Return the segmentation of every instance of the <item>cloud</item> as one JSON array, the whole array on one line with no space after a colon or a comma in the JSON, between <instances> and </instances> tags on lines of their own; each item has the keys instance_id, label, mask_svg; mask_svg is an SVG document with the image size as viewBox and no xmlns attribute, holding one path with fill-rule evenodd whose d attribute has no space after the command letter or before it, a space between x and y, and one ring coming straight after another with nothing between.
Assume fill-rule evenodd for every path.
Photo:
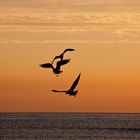
<instances>
[{"instance_id":1,"label":"cloud","mask_svg":"<svg viewBox=\"0 0 140 140\"><path fill-rule=\"evenodd\" d=\"M99 12L101 13L58 13L40 14L34 14L24 13L23 15L19 14L11 15L0 15L0 24L3 25L22 25L43 26L83 26L100 25L111 24L115 25L134 24L140 24L140 13L103 13Z\"/></svg>"},{"instance_id":2,"label":"cloud","mask_svg":"<svg viewBox=\"0 0 140 140\"><path fill-rule=\"evenodd\" d=\"M140 19L140 13L136 12L127 13L117 12L116 13L110 12L109 13L105 12L93 12L91 13L87 12L81 13L83 12L67 13L31 13L26 12L22 13L15 13L13 16L13 13L0 14L0 32L4 32L10 39L0 39L0 44L13 43L17 44L24 43L46 43L44 44L51 43L67 43L65 44L72 43L88 43L92 44L97 43L113 43L117 42L124 43L139 43ZM39 33L40 37L39 35L40 40L36 40L38 39L36 35L31 34L32 36L31 40L26 39L26 34L33 33L31 32ZM21 40L16 38L16 34L17 36L19 31L24 33L24 35L20 33L20 36ZM41 35L46 35L47 40L41 40ZM9 32L14 32L15 33L15 37L8 35ZM90 40L86 40L89 38L86 36L90 36ZM62 40L63 36L66 40ZM52 35L54 35L55 33L55 39ZM49 40L49 38L53 39L54 40ZM26 40L22 40L22 36L24 39ZM76 38L73 41L72 38ZM72 40L67 40L70 38ZM51 38L49 35L51 34Z\"/></svg>"},{"instance_id":3,"label":"cloud","mask_svg":"<svg viewBox=\"0 0 140 140\"><path fill-rule=\"evenodd\" d=\"M115 44L119 43L120 44L140 44L140 41L138 41L140 40L134 41L127 39L111 40L107 40L103 41L99 40L8 40L0 39L0 43L1 45L8 44Z\"/></svg>"}]
</instances>

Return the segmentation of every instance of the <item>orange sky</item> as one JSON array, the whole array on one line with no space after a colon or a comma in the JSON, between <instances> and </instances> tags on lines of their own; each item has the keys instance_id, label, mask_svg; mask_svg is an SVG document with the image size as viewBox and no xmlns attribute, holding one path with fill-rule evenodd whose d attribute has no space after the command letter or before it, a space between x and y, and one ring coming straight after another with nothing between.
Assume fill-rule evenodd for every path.
<instances>
[{"instance_id":1,"label":"orange sky","mask_svg":"<svg viewBox=\"0 0 140 140\"><path fill-rule=\"evenodd\" d=\"M45 8L45 1L39 3L39 7L36 7L32 1L33 5L27 1L21 4L16 1L13 1L9 14L5 9L10 5L3 2L0 4L6 7L0 9L0 60L1 64L0 73L0 112L24 112L28 111L39 112L77 112L140 112L140 54L140 38L139 27L140 23L139 16L140 12L137 7L137 2L139 5L139 1L135 0L133 4L125 1L122 3L118 0L111 2L105 2L106 8L101 9L103 5L99 2L87 2L86 4L75 0L77 4L71 3L69 9L68 8L65 0L61 4L54 1L54 3L48 1L50 5L49 9L50 13ZM52 61L53 57L61 52L66 48L74 48L76 52L69 52L64 56L67 58L71 58L71 62L62 68L64 72L58 77L55 76L50 69L43 69L39 67L39 64ZM60 93L52 93L50 89L57 89L64 90L69 88L77 76L81 71L81 78L77 87L79 92L76 98ZM91 4L95 9L87 8ZM128 4L128 12L124 11ZM16 3L20 7L16 9ZM108 6L112 7L107 11ZM28 3L28 7L23 7ZM51 26L52 23L56 25ZM56 9L51 11L52 8Z\"/></svg>"},{"instance_id":2,"label":"orange sky","mask_svg":"<svg viewBox=\"0 0 140 140\"><path fill-rule=\"evenodd\" d=\"M106 112L139 112L140 86L139 88L140 78L140 74L139 72L140 68L138 65L139 61L140 61L138 52L140 51L139 47L128 47L127 49L123 47L82 47L84 48L77 47L75 52L68 53L66 57L71 58L71 63L67 64L64 68L64 72L58 78L49 70L40 69L39 64L49 61L53 58L55 48L57 55L64 48L58 49L57 48L37 47L35 50L34 47L25 47L21 48L13 47L9 47L5 48L1 48L1 55L2 60L0 87L1 90L0 95L0 110L3 111L83 111ZM82 73L80 82L77 88L80 91L76 98L64 95L63 93L53 93L49 90L54 89L68 89L80 71Z\"/></svg>"}]
</instances>

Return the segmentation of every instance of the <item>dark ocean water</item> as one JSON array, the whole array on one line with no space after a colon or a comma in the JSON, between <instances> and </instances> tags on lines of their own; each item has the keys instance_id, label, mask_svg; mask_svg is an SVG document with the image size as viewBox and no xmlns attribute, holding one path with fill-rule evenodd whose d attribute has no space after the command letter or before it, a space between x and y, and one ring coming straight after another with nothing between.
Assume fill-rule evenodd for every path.
<instances>
[{"instance_id":1,"label":"dark ocean water","mask_svg":"<svg viewBox=\"0 0 140 140\"><path fill-rule=\"evenodd\" d=\"M124 114L102 113L0 113L0 140L140 140L140 114Z\"/></svg>"}]
</instances>

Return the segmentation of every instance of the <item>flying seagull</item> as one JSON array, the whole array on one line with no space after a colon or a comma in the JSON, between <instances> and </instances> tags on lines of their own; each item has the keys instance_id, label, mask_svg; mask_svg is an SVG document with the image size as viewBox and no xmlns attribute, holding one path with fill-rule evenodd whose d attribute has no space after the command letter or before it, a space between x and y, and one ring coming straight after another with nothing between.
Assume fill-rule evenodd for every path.
<instances>
[{"instance_id":1,"label":"flying seagull","mask_svg":"<svg viewBox=\"0 0 140 140\"><path fill-rule=\"evenodd\" d=\"M70 95L71 96L75 96L75 98L78 92L78 90L74 90L76 87L79 81L81 74L81 72L73 83L69 90L64 91L66 90L62 91L58 90L51 90L54 92L65 92L65 93Z\"/></svg>"},{"instance_id":2,"label":"flying seagull","mask_svg":"<svg viewBox=\"0 0 140 140\"><path fill-rule=\"evenodd\" d=\"M54 69L54 66L50 63L41 64L40 66L43 68L52 68L52 69L54 73L55 74L59 74L63 72L62 70L61 72L61 66L66 64L71 61L69 60L71 59L67 59L63 60L61 62L61 60L56 63L56 67Z\"/></svg>"},{"instance_id":3,"label":"flying seagull","mask_svg":"<svg viewBox=\"0 0 140 140\"><path fill-rule=\"evenodd\" d=\"M60 58L61 62L63 60L64 56L64 54L68 51L75 51L75 49L67 48L69 49L66 49L63 51L64 52L59 55L57 57L56 55L52 62L53 65L54 60Z\"/></svg>"}]
</instances>

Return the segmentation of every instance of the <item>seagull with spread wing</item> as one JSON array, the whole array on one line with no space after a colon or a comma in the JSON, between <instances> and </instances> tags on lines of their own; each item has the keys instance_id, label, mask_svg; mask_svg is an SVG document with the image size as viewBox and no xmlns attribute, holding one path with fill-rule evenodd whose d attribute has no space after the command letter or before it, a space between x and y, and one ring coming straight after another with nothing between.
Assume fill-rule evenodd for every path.
<instances>
[{"instance_id":1,"label":"seagull with spread wing","mask_svg":"<svg viewBox=\"0 0 140 140\"><path fill-rule=\"evenodd\" d=\"M75 49L67 48L69 49L66 49L63 51L64 52L54 58L52 62L53 65L54 60L60 58L61 62L63 60L64 56L64 54L68 51L75 51Z\"/></svg>"},{"instance_id":2,"label":"seagull with spread wing","mask_svg":"<svg viewBox=\"0 0 140 140\"><path fill-rule=\"evenodd\" d=\"M65 92L65 93L70 95L71 96L75 96L75 98L78 92L78 90L74 90L76 87L80 79L81 74L81 72L73 83L69 90L59 91L61 90L51 90L54 92Z\"/></svg>"},{"instance_id":3,"label":"seagull with spread wing","mask_svg":"<svg viewBox=\"0 0 140 140\"><path fill-rule=\"evenodd\" d=\"M59 74L63 72L62 70L61 72L61 66L66 64L71 61L69 60L71 59L67 59L63 60L61 62L61 60L56 63L56 67L55 67L50 63L41 64L40 66L43 68L52 68L52 69L54 73L55 74Z\"/></svg>"}]
</instances>

